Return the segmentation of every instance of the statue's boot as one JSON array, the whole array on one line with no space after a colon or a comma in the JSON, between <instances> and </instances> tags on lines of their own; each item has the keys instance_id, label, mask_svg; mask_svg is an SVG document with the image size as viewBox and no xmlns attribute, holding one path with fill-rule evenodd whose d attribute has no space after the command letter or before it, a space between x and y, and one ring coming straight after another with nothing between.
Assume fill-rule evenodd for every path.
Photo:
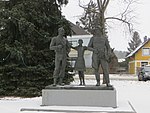
<instances>
[{"instance_id":1,"label":"statue's boot","mask_svg":"<svg viewBox=\"0 0 150 113\"><path fill-rule=\"evenodd\" d=\"M108 86L106 87L111 87L113 86L109 83L105 84Z\"/></svg>"},{"instance_id":2,"label":"statue's boot","mask_svg":"<svg viewBox=\"0 0 150 113\"><path fill-rule=\"evenodd\" d=\"M100 76L98 72L95 72L95 75L97 83L96 86L100 86Z\"/></svg>"},{"instance_id":3,"label":"statue's boot","mask_svg":"<svg viewBox=\"0 0 150 113\"><path fill-rule=\"evenodd\" d=\"M53 86L56 86L57 84L57 79L55 78L54 77Z\"/></svg>"},{"instance_id":4,"label":"statue's boot","mask_svg":"<svg viewBox=\"0 0 150 113\"><path fill-rule=\"evenodd\" d=\"M83 85L86 85L84 79L83 81Z\"/></svg>"},{"instance_id":5,"label":"statue's boot","mask_svg":"<svg viewBox=\"0 0 150 113\"><path fill-rule=\"evenodd\" d=\"M96 86L100 86L100 80L97 80L97 82Z\"/></svg>"},{"instance_id":6,"label":"statue's boot","mask_svg":"<svg viewBox=\"0 0 150 113\"><path fill-rule=\"evenodd\" d=\"M103 83L101 84L107 84L105 78L103 74Z\"/></svg>"},{"instance_id":7,"label":"statue's boot","mask_svg":"<svg viewBox=\"0 0 150 113\"><path fill-rule=\"evenodd\" d=\"M85 85L85 81L83 76L83 85Z\"/></svg>"},{"instance_id":8,"label":"statue's boot","mask_svg":"<svg viewBox=\"0 0 150 113\"><path fill-rule=\"evenodd\" d=\"M82 77L83 81L83 85L85 85L85 82L84 73Z\"/></svg>"},{"instance_id":9,"label":"statue's boot","mask_svg":"<svg viewBox=\"0 0 150 113\"><path fill-rule=\"evenodd\" d=\"M80 84L78 85L82 85L82 79L80 73L79 76Z\"/></svg>"},{"instance_id":10,"label":"statue's boot","mask_svg":"<svg viewBox=\"0 0 150 113\"><path fill-rule=\"evenodd\" d=\"M64 79L60 78L58 84L62 86L64 86L63 80Z\"/></svg>"},{"instance_id":11,"label":"statue's boot","mask_svg":"<svg viewBox=\"0 0 150 113\"><path fill-rule=\"evenodd\" d=\"M81 81L79 85L82 85L82 83Z\"/></svg>"}]
</instances>

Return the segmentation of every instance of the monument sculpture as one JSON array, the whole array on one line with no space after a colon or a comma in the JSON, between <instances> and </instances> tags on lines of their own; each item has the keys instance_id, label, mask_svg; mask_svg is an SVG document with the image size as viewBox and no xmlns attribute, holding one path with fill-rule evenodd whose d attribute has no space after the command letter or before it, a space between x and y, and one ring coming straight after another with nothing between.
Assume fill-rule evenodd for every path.
<instances>
[{"instance_id":1,"label":"monument sculpture","mask_svg":"<svg viewBox=\"0 0 150 113\"><path fill-rule=\"evenodd\" d=\"M75 85L67 85L63 86L62 82L65 72L66 60L70 45L67 40L63 37L64 33L64 29L59 27L58 32L58 36L53 38L50 45L50 49L55 51L56 54L55 59L54 81L53 87L52 85L51 85L44 87L46 88L42 90L42 105L51 106L85 106L106 107L117 107L116 95L116 91L114 87L97 87L89 85L84 86L80 87ZM99 33L99 30L95 30L95 34L91 39L89 43L88 47L82 46L83 40L79 39L81 40L78 41L79 45L75 47L71 47L78 51L78 56L75 64L75 68L79 73L80 85L85 85L84 76L85 67L84 56L84 51L87 49L93 51L93 57L92 55L93 63L93 67L95 71L95 74L97 82L96 86L100 86L100 80L99 67L101 64L103 71L107 86L111 86L110 83L109 78L108 63L110 48L108 40L104 36ZM56 87L57 83L59 80L58 84L60 84L60 85Z\"/></svg>"},{"instance_id":2,"label":"monument sculpture","mask_svg":"<svg viewBox=\"0 0 150 113\"><path fill-rule=\"evenodd\" d=\"M88 48L86 46L82 46L83 42L83 40L81 39L78 40L79 45L75 47L71 47L74 49L78 52L78 56L75 63L75 70L78 71L80 82L79 86L80 85L85 85L84 74L85 69L86 71L84 56L84 51Z\"/></svg>"},{"instance_id":3,"label":"monument sculpture","mask_svg":"<svg viewBox=\"0 0 150 113\"><path fill-rule=\"evenodd\" d=\"M60 85L64 85L63 83L63 79L65 75L65 71L66 63L67 56L70 50L70 45L68 41L64 36L65 31L64 31L63 27L62 27L58 29L58 36L52 38L50 45L50 50L54 50L55 52L55 69L53 75L54 80L53 82L53 86L56 86L57 84Z\"/></svg>"},{"instance_id":4,"label":"monument sculpture","mask_svg":"<svg viewBox=\"0 0 150 113\"><path fill-rule=\"evenodd\" d=\"M108 62L110 55L111 50L110 47L108 39L103 35L102 34L98 28L97 27L94 31L94 35L90 40L89 44L88 45L88 50L93 51L92 60L92 68L93 66L96 79L97 83L96 86L100 86L100 75L99 71L100 65L101 65L103 72L103 76L105 80L107 87L112 86L110 85L109 74L109 67Z\"/></svg>"}]
</instances>

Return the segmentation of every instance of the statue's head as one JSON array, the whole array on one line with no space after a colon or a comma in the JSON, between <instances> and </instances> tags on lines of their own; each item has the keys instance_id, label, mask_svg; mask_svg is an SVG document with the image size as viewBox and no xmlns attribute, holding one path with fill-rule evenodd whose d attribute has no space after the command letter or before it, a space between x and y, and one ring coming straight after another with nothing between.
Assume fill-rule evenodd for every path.
<instances>
[{"instance_id":1,"label":"statue's head","mask_svg":"<svg viewBox=\"0 0 150 113\"><path fill-rule=\"evenodd\" d=\"M83 40L81 39L78 40L79 45L82 45L83 44Z\"/></svg>"},{"instance_id":2,"label":"statue's head","mask_svg":"<svg viewBox=\"0 0 150 113\"><path fill-rule=\"evenodd\" d=\"M62 36L64 35L65 31L63 27L60 27L58 30L58 34Z\"/></svg>"},{"instance_id":3,"label":"statue's head","mask_svg":"<svg viewBox=\"0 0 150 113\"><path fill-rule=\"evenodd\" d=\"M99 36L103 35L102 34L101 29L98 27L97 26L94 30L94 35Z\"/></svg>"}]
</instances>

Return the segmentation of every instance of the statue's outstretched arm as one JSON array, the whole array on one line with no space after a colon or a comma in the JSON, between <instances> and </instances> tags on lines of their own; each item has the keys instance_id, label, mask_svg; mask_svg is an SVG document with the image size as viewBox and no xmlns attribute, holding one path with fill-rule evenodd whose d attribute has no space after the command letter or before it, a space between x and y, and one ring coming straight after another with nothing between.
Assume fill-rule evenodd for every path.
<instances>
[{"instance_id":1,"label":"statue's outstretched arm","mask_svg":"<svg viewBox=\"0 0 150 113\"><path fill-rule=\"evenodd\" d=\"M93 44L93 37L92 37L89 42L87 49L87 50L92 51L94 51Z\"/></svg>"}]
</instances>

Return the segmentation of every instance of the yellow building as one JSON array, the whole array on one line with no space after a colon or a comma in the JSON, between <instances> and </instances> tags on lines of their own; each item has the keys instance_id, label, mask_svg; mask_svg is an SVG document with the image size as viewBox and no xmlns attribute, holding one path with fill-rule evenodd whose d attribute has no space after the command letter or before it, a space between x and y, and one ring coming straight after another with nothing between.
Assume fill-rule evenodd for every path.
<instances>
[{"instance_id":1,"label":"yellow building","mask_svg":"<svg viewBox=\"0 0 150 113\"><path fill-rule=\"evenodd\" d=\"M143 66L150 65L150 39L148 39L148 40L143 43L143 44L138 47L126 57L129 58L129 73L132 74L136 74L139 68Z\"/></svg>"}]
</instances>

